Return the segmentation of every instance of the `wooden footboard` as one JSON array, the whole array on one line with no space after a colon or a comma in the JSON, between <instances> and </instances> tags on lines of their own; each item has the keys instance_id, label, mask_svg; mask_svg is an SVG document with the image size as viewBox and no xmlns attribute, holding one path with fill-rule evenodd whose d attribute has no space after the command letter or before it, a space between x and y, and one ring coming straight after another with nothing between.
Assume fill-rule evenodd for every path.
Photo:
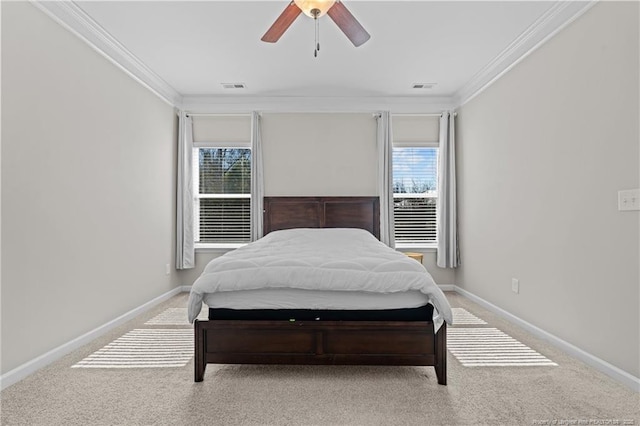
<instances>
[{"instance_id":1,"label":"wooden footboard","mask_svg":"<svg viewBox=\"0 0 640 426\"><path fill-rule=\"evenodd\" d=\"M223 321L195 321L195 382L203 381L207 363L244 364L323 364L346 365L399 365L434 366L439 385L446 385L446 323L434 334L433 322L331 321L292 322L280 321L241 321L237 320Z\"/></svg>"}]
</instances>

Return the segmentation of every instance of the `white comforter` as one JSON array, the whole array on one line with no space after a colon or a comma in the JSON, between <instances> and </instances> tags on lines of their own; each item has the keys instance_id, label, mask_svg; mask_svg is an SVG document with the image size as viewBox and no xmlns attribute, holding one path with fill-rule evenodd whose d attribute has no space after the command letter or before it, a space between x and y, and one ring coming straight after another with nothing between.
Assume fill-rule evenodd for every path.
<instances>
[{"instance_id":1,"label":"white comforter","mask_svg":"<svg viewBox=\"0 0 640 426\"><path fill-rule=\"evenodd\" d=\"M193 285L188 304L188 321L193 322L201 310L204 295L209 293L266 288L291 288L312 290L357 291L389 293L417 290L427 295L434 308L434 324L438 330L443 321L452 324L451 308L445 296L422 265L414 260L386 246L368 232L360 229L328 228L324 229L295 229L272 232L259 240L213 259Z\"/></svg>"}]
</instances>

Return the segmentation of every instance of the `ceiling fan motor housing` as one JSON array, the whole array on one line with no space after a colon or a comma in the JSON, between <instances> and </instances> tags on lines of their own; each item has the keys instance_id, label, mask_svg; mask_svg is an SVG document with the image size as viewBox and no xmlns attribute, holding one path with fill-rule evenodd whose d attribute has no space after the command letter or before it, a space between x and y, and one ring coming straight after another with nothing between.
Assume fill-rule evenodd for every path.
<instances>
[{"instance_id":1,"label":"ceiling fan motor housing","mask_svg":"<svg viewBox=\"0 0 640 426\"><path fill-rule=\"evenodd\" d=\"M294 2L300 9L303 13L312 18L316 19L326 14L328 10L332 7L336 0L294 0Z\"/></svg>"}]
</instances>

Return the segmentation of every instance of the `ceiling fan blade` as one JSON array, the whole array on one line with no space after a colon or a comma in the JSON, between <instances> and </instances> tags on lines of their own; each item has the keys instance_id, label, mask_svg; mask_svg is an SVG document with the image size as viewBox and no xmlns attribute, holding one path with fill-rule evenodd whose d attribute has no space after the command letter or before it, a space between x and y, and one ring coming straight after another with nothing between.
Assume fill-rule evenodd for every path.
<instances>
[{"instance_id":1,"label":"ceiling fan blade","mask_svg":"<svg viewBox=\"0 0 640 426\"><path fill-rule=\"evenodd\" d=\"M295 20L302 11L296 4L292 1L285 9L272 25L263 36L261 40L265 42L276 43L284 33Z\"/></svg>"},{"instance_id":2,"label":"ceiling fan blade","mask_svg":"<svg viewBox=\"0 0 640 426\"><path fill-rule=\"evenodd\" d=\"M352 43L357 47L369 40L370 36L369 34L344 5L341 1L337 1L327 12L330 17L337 25Z\"/></svg>"}]
</instances>

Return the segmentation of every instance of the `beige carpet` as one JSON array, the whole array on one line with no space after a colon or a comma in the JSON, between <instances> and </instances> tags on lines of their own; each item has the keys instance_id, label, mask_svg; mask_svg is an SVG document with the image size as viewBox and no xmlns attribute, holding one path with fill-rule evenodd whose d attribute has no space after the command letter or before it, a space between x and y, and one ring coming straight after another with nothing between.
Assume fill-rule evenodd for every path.
<instances>
[{"instance_id":1,"label":"beige carpet","mask_svg":"<svg viewBox=\"0 0 640 426\"><path fill-rule=\"evenodd\" d=\"M256 366L208 365L204 383L193 383L193 359L183 367L150 368L77 368L79 364L134 330L163 329L185 329L176 313L185 306L187 294L180 295L3 391L1 395L1 425L346 425L475 425L598 424L640 425L640 395L454 293L447 293L452 306L466 310L462 314L474 324L462 324L458 327L495 328L552 361L558 365L466 367L449 352L448 386L437 385L433 367L290 366Z\"/></svg>"}]
</instances>

